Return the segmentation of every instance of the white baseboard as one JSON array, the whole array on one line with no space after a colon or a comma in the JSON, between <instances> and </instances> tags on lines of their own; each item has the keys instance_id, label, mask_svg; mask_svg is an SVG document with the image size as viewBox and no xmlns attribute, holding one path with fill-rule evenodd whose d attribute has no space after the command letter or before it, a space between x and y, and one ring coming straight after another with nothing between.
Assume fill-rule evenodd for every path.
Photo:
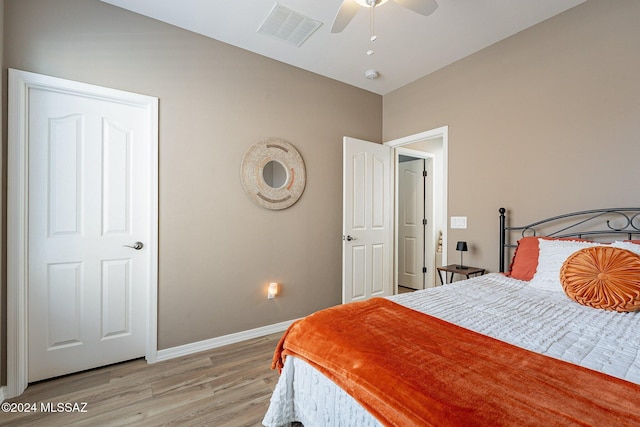
<instances>
[{"instance_id":1,"label":"white baseboard","mask_svg":"<svg viewBox=\"0 0 640 427\"><path fill-rule=\"evenodd\" d=\"M158 351L155 361L153 363L167 360L192 354L255 338L279 332L284 332L296 319L253 329L210 339L161 350Z\"/></svg>"},{"instance_id":2,"label":"white baseboard","mask_svg":"<svg viewBox=\"0 0 640 427\"><path fill-rule=\"evenodd\" d=\"M150 363L154 363L200 352L247 340L285 331L296 319L294 319L276 324L270 325L232 334L175 347L158 351L154 361L147 361ZM0 402L4 402L7 390L7 386L0 386Z\"/></svg>"}]
</instances>

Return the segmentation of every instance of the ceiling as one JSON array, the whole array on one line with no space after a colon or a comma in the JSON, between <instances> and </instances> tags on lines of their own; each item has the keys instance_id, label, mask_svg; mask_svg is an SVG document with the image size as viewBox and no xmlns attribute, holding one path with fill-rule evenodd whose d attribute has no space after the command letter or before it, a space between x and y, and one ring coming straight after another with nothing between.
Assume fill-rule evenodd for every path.
<instances>
[{"instance_id":1,"label":"ceiling","mask_svg":"<svg viewBox=\"0 0 640 427\"><path fill-rule=\"evenodd\" d=\"M439 7L431 16L422 16L391 1L374 8L375 43L370 42L370 10L363 7L341 33L331 33L331 25L343 0L235 0L102 0L102 1L212 38L369 91L383 95L581 3L587 0L438 0ZM276 3L314 20L323 24L298 47L257 31ZM365 72L372 69L380 73L376 80L365 79ZM365 53L370 49L376 51L372 56Z\"/></svg>"}]
</instances>

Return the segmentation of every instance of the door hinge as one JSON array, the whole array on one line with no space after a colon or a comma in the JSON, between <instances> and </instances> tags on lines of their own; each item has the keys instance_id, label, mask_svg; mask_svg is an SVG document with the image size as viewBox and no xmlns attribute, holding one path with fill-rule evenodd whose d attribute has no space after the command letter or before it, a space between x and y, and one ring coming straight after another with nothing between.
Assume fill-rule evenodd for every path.
<instances>
[{"instance_id":1,"label":"door hinge","mask_svg":"<svg viewBox=\"0 0 640 427\"><path fill-rule=\"evenodd\" d=\"M423 173L423 177L427 177L428 175L428 174L427 170L424 170Z\"/></svg>"},{"instance_id":2,"label":"door hinge","mask_svg":"<svg viewBox=\"0 0 640 427\"><path fill-rule=\"evenodd\" d=\"M425 267L423 267L422 270L423 273L427 273L427 268Z\"/></svg>"},{"instance_id":3,"label":"door hinge","mask_svg":"<svg viewBox=\"0 0 640 427\"><path fill-rule=\"evenodd\" d=\"M424 224L422 225L427 225L428 222L427 219L423 219L422 223Z\"/></svg>"}]
</instances>

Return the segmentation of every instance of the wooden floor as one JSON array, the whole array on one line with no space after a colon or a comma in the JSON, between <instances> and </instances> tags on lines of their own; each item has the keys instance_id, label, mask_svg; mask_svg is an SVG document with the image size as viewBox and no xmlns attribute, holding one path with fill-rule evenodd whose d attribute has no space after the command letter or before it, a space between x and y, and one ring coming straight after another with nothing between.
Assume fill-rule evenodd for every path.
<instances>
[{"instance_id":1,"label":"wooden floor","mask_svg":"<svg viewBox=\"0 0 640 427\"><path fill-rule=\"evenodd\" d=\"M279 333L200 353L150 365L140 359L30 385L22 395L7 401L35 404L37 413L0 413L0 426L158 426L162 425L191 426L259 426L268 406L270 397L279 375L270 369L274 349L281 334ZM47 401L52 403L49 407L57 408L57 404L71 404L68 408L80 410L86 402L84 413L41 412L42 407L47 407Z\"/></svg>"}]
</instances>

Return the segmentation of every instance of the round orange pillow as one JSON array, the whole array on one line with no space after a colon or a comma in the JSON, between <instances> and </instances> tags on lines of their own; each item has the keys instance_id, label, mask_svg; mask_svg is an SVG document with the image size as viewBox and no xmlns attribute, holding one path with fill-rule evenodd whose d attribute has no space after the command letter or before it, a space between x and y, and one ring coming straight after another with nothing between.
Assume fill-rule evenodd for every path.
<instances>
[{"instance_id":1,"label":"round orange pillow","mask_svg":"<svg viewBox=\"0 0 640 427\"><path fill-rule=\"evenodd\" d=\"M627 312L640 310L640 255L624 249L605 246L597 246L579 250L568 257L561 268L560 273L560 280L566 294L572 299L583 305L608 310L614 310L620 312Z\"/></svg>"}]
</instances>

